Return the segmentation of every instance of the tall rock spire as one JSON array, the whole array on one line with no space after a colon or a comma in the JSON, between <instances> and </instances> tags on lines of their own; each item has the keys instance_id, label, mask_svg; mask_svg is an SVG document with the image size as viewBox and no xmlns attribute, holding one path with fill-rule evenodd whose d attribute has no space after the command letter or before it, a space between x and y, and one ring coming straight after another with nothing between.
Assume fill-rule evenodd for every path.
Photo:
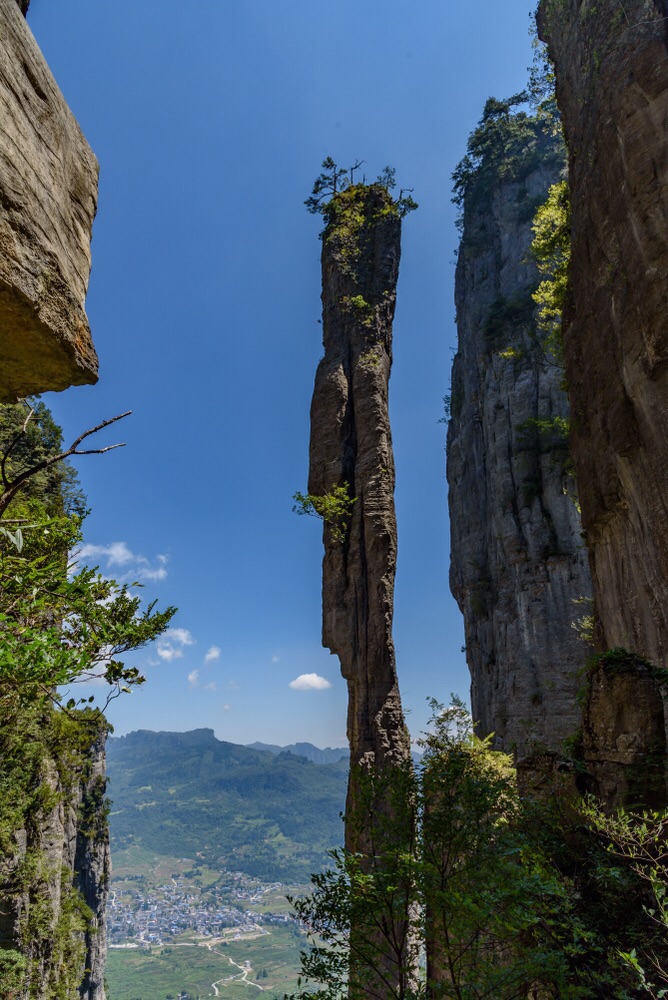
<instances>
[{"instance_id":1,"label":"tall rock spire","mask_svg":"<svg viewBox=\"0 0 668 1000\"><path fill-rule=\"evenodd\" d=\"M392 330L400 254L401 223L399 209L383 184L357 184L335 194L327 209L322 251L324 356L318 367L311 409L309 494L320 498L345 489L349 497L346 516L324 525L323 596L323 644L338 656L349 694L348 723L351 763L346 812L346 850L366 856L368 866L381 866L387 838L410 837L410 814L407 783L400 778L410 772L410 746L399 697L392 630L397 534L393 494L395 477L388 409L388 386L392 356ZM378 940L379 995L394 995L394 986L405 973L402 947L389 949L386 941ZM399 907L392 937L401 942L406 936L406 905Z\"/></svg>"}]
</instances>

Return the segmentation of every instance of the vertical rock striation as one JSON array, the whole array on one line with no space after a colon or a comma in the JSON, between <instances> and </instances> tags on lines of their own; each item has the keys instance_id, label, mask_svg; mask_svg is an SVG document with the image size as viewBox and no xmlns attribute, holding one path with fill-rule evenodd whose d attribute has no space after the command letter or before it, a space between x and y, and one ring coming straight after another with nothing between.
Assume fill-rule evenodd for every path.
<instances>
[{"instance_id":1,"label":"vertical rock striation","mask_svg":"<svg viewBox=\"0 0 668 1000\"><path fill-rule=\"evenodd\" d=\"M90 236L97 203L98 164L60 91L24 19L28 4L0 0L0 357L0 401L10 402L30 394L97 381L97 360L84 307L90 269Z\"/></svg>"},{"instance_id":2,"label":"vertical rock striation","mask_svg":"<svg viewBox=\"0 0 668 1000\"><path fill-rule=\"evenodd\" d=\"M401 775L410 770L410 747L399 696L392 635L393 601L397 540L393 493L395 476L388 410L388 385L392 356L392 329L400 255L401 224L397 208L384 186L356 184L335 195L328 207L322 248L324 356L318 367L311 409L309 495L324 496L345 486L353 502L347 524L324 523L323 598L323 644L338 656L349 694L348 725L351 765L346 812L346 848L378 860L387 846L398 850L399 843L383 843L391 825L393 837L405 835L398 831L409 811ZM379 957L387 989L402 973L395 959L383 954ZM405 911L395 927L397 940L405 933Z\"/></svg>"},{"instance_id":3,"label":"vertical rock striation","mask_svg":"<svg viewBox=\"0 0 668 1000\"><path fill-rule=\"evenodd\" d=\"M90 925L85 934L86 953L83 980L79 989L82 1000L106 1000L104 977L107 953L106 920L111 871L110 839L107 818L106 787L106 731L98 734L90 747L85 774L79 784L77 817L76 846L72 867L75 887L92 913Z\"/></svg>"},{"instance_id":4,"label":"vertical rock striation","mask_svg":"<svg viewBox=\"0 0 668 1000\"><path fill-rule=\"evenodd\" d=\"M447 454L451 532L451 589L464 615L467 659L472 679L472 710L481 734L494 733L497 748L515 752L520 759L534 752L537 744L554 750L580 727L581 713L576 697L587 650L571 624L588 611L573 601L589 597L591 587L576 504L568 494L575 489L568 473L567 400L560 386L562 375L542 343L532 294L540 280L530 256L533 213L563 172L563 144L553 128L520 112L515 117L499 102L499 117L486 122L494 139L466 183L464 195L464 225L456 272L456 301L459 344L453 367Z\"/></svg>"},{"instance_id":5,"label":"vertical rock striation","mask_svg":"<svg viewBox=\"0 0 668 1000\"><path fill-rule=\"evenodd\" d=\"M568 146L572 215L572 260L568 301L564 313L564 346L573 422L571 440L586 539L590 554L600 648L625 647L659 665L668 666L668 333L668 307L668 147L665 134L668 115L668 9L664 0L603 0L595 4L581 0L542 0L537 21L556 68L557 94Z\"/></svg>"},{"instance_id":6,"label":"vertical rock striation","mask_svg":"<svg viewBox=\"0 0 668 1000\"><path fill-rule=\"evenodd\" d=\"M27 739L22 745L27 767L35 770L28 782L31 793L22 804L23 826L14 833L14 851L0 857L0 948L19 952L27 959L30 996L38 1000L53 996L55 990L78 992L83 1000L106 1000L104 981L106 953L106 910L111 866L106 800L105 747L108 725L101 715L91 723L78 721L63 727L57 715L41 719L40 730L26 730Z\"/></svg>"}]
</instances>

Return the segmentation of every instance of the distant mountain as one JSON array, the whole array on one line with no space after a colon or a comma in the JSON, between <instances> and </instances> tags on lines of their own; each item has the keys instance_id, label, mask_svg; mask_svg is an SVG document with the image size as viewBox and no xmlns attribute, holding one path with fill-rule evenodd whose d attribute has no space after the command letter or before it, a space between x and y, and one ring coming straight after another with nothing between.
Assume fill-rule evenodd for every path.
<instances>
[{"instance_id":1,"label":"distant mountain","mask_svg":"<svg viewBox=\"0 0 668 1000\"><path fill-rule=\"evenodd\" d=\"M287 752L303 757L317 764L325 764L336 763L343 759L349 759L349 748L329 748L321 749L308 742L300 742L283 747L259 742L255 742L247 746L251 749L266 751L276 755Z\"/></svg>"},{"instance_id":2,"label":"distant mountain","mask_svg":"<svg viewBox=\"0 0 668 1000\"><path fill-rule=\"evenodd\" d=\"M325 864L327 850L342 843L344 827L339 816L344 807L347 776L347 760L341 756L336 763L315 763L290 748L257 749L217 740L211 728L182 733L139 731L108 740L109 795L112 801L110 822L112 852L136 844L157 854L192 857L199 853L207 861L263 878L302 882Z\"/></svg>"}]
</instances>

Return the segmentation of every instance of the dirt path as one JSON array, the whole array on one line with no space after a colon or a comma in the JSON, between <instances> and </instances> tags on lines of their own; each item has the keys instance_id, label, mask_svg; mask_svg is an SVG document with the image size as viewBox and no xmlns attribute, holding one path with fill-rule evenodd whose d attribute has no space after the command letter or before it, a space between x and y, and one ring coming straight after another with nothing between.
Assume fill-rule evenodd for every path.
<instances>
[{"instance_id":1,"label":"dirt path","mask_svg":"<svg viewBox=\"0 0 668 1000\"><path fill-rule=\"evenodd\" d=\"M217 986L227 984L233 982L243 983L249 986L254 987L263 992L265 988L248 980L248 975L251 970L250 968L245 968L237 963L228 956L224 955L218 951L211 945L207 943L206 946L210 951L222 957L227 958L230 964L238 968L243 975L236 974L228 977L222 978L211 984L214 991L215 998L221 995Z\"/></svg>"}]
</instances>

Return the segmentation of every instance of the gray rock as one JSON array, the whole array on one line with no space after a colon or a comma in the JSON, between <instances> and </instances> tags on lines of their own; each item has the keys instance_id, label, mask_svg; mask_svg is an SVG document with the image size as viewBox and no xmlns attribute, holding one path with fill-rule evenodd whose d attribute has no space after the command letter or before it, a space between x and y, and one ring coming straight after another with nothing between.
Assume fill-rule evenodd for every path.
<instances>
[{"instance_id":1,"label":"gray rock","mask_svg":"<svg viewBox=\"0 0 668 1000\"><path fill-rule=\"evenodd\" d=\"M456 299L459 345L453 368L447 459L451 529L451 589L464 615L467 659L472 679L472 708L480 736L495 733L495 745L522 758L542 746L555 751L581 724L577 695L587 649L572 626L590 608L573 602L592 593L572 479L568 472L568 448L563 422L568 418L568 401L560 386L562 374L542 347L531 294L540 280L529 253L533 212L563 171L559 139L541 137L534 157L514 176L503 162L486 168L484 191L471 187L465 202L464 228L456 272Z\"/></svg>"}]
</instances>

